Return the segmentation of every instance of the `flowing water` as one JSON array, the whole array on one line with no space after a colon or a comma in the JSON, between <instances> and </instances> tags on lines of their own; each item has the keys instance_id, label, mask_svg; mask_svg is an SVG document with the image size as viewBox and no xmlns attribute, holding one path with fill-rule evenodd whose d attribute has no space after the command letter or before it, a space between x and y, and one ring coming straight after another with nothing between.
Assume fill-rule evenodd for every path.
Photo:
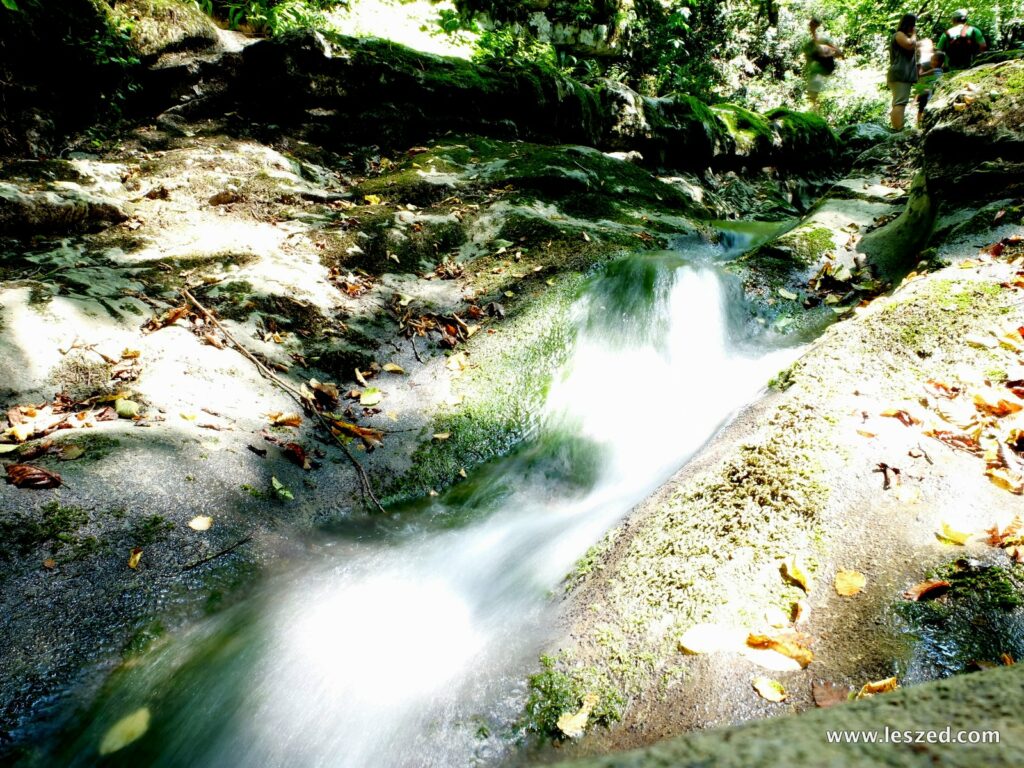
<instances>
[{"instance_id":1,"label":"flowing water","mask_svg":"<svg viewBox=\"0 0 1024 768\"><path fill-rule=\"evenodd\" d=\"M633 256L610 265L591 280L574 307L577 338L565 366L552 378L534 436L511 455L479 468L466 482L391 519L332 531L313 562L279 578L250 600L180 634L117 677L76 734L64 742L59 761L93 764L105 734L125 715L145 709L149 724L144 737L105 758L111 764L169 766L448 766L487 764L507 755L515 721L525 700L525 681L552 632L553 593L584 551L691 457L737 409L755 398L769 377L796 355L794 346L762 329L744 306L739 286L716 266L731 250L696 246L687 251ZM734 239L735 251L750 241L745 234Z\"/></svg>"}]
</instances>

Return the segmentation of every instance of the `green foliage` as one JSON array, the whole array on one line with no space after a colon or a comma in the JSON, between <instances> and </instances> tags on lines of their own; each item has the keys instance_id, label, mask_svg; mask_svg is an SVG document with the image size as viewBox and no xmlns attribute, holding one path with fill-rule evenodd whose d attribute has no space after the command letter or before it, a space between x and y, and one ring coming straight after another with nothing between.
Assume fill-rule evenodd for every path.
<instances>
[{"instance_id":1,"label":"green foliage","mask_svg":"<svg viewBox=\"0 0 1024 768\"><path fill-rule=\"evenodd\" d=\"M541 42L531 35L518 34L512 27L501 27L497 29L483 31L478 44L479 48L474 56L474 60L500 67L509 63L534 63L551 66L555 65L556 59L553 47L549 44Z\"/></svg>"},{"instance_id":2,"label":"green foliage","mask_svg":"<svg viewBox=\"0 0 1024 768\"><path fill-rule=\"evenodd\" d=\"M0 0L0 6L8 10L17 12L19 9L17 3L13 0Z\"/></svg>"},{"instance_id":3,"label":"green foliage","mask_svg":"<svg viewBox=\"0 0 1024 768\"><path fill-rule=\"evenodd\" d=\"M291 30L303 28L322 27L327 25L326 11L337 5L347 5L348 0L199 0L200 7L207 14L225 21L231 29L244 28L258 34L278 35Z\"/></svg>"},{"instance_id":4,"label":"green foliage","mask_svg":"<svg viewBox=\"0 0 1024 768\"><path fill-rule=\"evenodd\" d=\"M594 669L573 670L571 674L560 670L557 659L543 654L540 659L541 671L528 679L529 694L525 708L523 725L527 731L560 740L566 738L557 726L558 719L564 714L577 712L582 705L584 696L591 692L598 695L598 701L591 714L589 724L607 726L620 719L625 700L619 692L605 682Z\"/></svg>"}]
</instances>

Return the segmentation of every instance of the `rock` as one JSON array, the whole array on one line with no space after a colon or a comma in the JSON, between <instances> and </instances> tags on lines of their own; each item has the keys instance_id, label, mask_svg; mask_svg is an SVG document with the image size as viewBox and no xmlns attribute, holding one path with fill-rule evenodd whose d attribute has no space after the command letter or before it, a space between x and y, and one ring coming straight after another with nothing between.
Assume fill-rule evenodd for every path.
<instances>
[{"instance_id":1,"label":"rock","mask_svg":"<svg viewBox=\"0 0 1024 768\"><path fill-rule=\"evenodd\" d=\"M854 150L862 151L876 144L884 142L889 138L890 132L883 126L877 123L865 123L848 124L841 132L839 137L847 147Z\"/></svg>"},{"instance_id":2,"label":"rock","mask_svg":"<svg viewBox=\"0 0 1024 768\"><path fill-rule=\"evenodd\" d=\"M858 249L876 269L878 275L888 281L897 282L914 268L918 260L918 254L929 238L935 219L936 207L928 189L924 172L919 172L914 178L906 206L901 214L891 222L865 235L860 241Z\"/></svg>"},{"instance_id":3,"label":"rock","mask_svg":"<svg viewBox=\"0 0 1024 768\"><path fill-rule=\"evenodd\" d=\"M1024 192L1024 61L1019 59L981 66L953 74L945 80L929 103L923 123L926 131L924 143L925 167L929 189L944 200L963 200L1018 196Z\"/></svg>"},{"instance_id":4,"label":"rock","mask_svg":"<svg viewBox=\"0 0 1024 768\"><path fill-rule=\"evenodd\" d=\"M458 59L425 54L385 40L332 37L330 42L317 33L304 31L251 45L243 53L241 77L234 92L242 111L281 124L286 120L315 140L335 145L346 143L407 145L452 130L594 145L599 143L601 120L596 96L590 89L549 69L531 65L510 65L500 70Z\"/></svg>"},{"instance_id":5,"label":"rock","mask_svg":"<svg viewBox=\"0 0 1024 768\"><path fill-rule=\"evenodd\" d=\"M811 113L795 111L783 108L776 108L765 115L774 125L778 132L781 144L780 157L788 169L802 169L806 172L830 173L843 144L823 118Z\"/></svg>"},{"instance_id":6,"label":"rock","mask_svg":"<svg viewBox=\"0 0 1024 768\"><path fill-rule=\"evenodd\" d=\"M225 205L237 202L242 198L237 191L227 189L219 192L210 197L208 201L210 205L215 206Z\"/></svg>"},{"instance_id":7,"label":"rock","mask_svg":"<svg viewBox=\"0 0 1024 768\"><path fill-rule=\"evenodd\" d=\"M215 47L218 42L217 28L209 17L199 9L197 4L183 0L117 0L113 5L114 18L130 24L131 43L144 62L154 60L164 53L176 51L194 51L205 50Z\"/></svg>"},{"instance_id":8,"label":"rock","mask_svg":"<svg viewBox=\"0 0 1024 768\"><path fill-rule=\"evenodd\" d=\"M96 194L74 189L53 187L37 191L26 191L16 185L0 181L0 235L66 234L99 230L128 219L127 213L114 201Z\"/></svg>"},{"instance_id":9,"label":"rock","mask_svg":"<svg viewBox=\"0 0 1024 768\"><path fill-rule=\"evenodd\" d=\"M749 161L754 165L766 164L774 157L782 153L782 142L775 124L762 115L734 104L726 103L710 107L726 128L735 143L735 154L738 158Z\"/></svg>"}]
</instances>

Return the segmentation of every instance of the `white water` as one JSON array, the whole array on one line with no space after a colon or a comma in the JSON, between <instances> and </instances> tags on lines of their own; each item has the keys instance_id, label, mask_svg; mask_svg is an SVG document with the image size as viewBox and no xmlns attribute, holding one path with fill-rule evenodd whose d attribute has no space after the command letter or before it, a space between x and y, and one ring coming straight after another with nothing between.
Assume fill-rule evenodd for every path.
<instances>
[{"instance_id":1,"label":"white water","mask_svg":"<svg viewBox=\"0 0 1024 768\"><path fill-rule=\"evenodd\" d=\"M466 525L384 540L339 542L332 558L293 575L241 637L225 639L235 663L211 664L174 713L154 711L154 719L174 719L146 757L154 764L227 766L460 766L489 762L504 743L499 732L486 739L476 732L482 722L497 732L518 714L523 702L523 683L546 639L552 591L590 545L679 468L737 408L753 399L770 376L795 356L793 349L741 354L730 340L730 315L742 312L728 302L722 279L715 269L663 264L664 292L648 321L627 314L594 324L584 320L602 316L601 291L591 292L577 307L582 330L572 357L550 389L539 430L567 430L600 447L596 480L591 487L575 491L541 471L523 473L524 462L508 459L489 470L506 487L487 499L483 516ZM162 663L180 667L188 646L180 642Z\"/></svg>"}]
</instances>

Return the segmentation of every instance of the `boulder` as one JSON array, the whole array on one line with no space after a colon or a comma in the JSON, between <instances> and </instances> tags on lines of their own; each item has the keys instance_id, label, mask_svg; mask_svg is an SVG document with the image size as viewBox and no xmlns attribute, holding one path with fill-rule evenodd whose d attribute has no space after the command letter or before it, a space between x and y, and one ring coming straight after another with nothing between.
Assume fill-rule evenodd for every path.
<instances>
[{"instance_id":1,"label":"boulder","mask_svg":"<svg viewBox=\"0 0 1024 768\"><path fill-rule=\"evenodd\" d=\"M117 0L113 5L113 19L129 24L132 45L144 62L154 60L164 53L176 51L196 51L214 48L218 41L217 29L211 19L199 9L198 5L187 0Z\"/></svg>"},{"instance_id":2,"label":"boulder","mask_svg":"<svg viewBox=\"0 0 1024 768\"><path fill-rule=\"evenodd\" d=\"M353 38L303 31L252 45L244 51L240 78L234 93L242 111L281 124L284 120L329 144L349 143L407 145L433 135L454 131L597 145L601 126L597 98L591 90L549 68L535 65L510 65L500 70L458 59L417 52L389 41Z\"/></svg>"},{"instance_id":3,"label":"boulder","mask_svg":"<svg viewBox=\"0 0 1024 768\"><path fill-rule=\"evenodd\" d=\"M64 234L98 230L125 220L128 216L116 202L95 194L75 189L53 188L28 191L8 182L0 182L0 235Z\"/></svg>"},{"instance_id":4,"label":"boulder","mask_svg":"<svg viewBox=\"0 0 1024 768\"><path fill-rule=\"evenodd\" d=\"M810 172L816 171L827 173L832 170L830 166L835 162L842 147L842 142L823 118L812 113L796 111L784 108L777 108L768 112L765 116L773 125L778 133L780 141L780 149L779 156L789 168L800 169Z\"/></svg>"},{"instance_id":5,"label":"boulder","mask_svg":"<svg viewBox=\"0 0 1024 768\"><path fill-rule=\"evenodd\" d=\"M925 167L929 189L944 200L977 200L1018 196L1024 193L1024 59L980 66L954 74L944 81L929 103L924 119L925 135L924 145Z\"/></svg>"}]
</instances>

